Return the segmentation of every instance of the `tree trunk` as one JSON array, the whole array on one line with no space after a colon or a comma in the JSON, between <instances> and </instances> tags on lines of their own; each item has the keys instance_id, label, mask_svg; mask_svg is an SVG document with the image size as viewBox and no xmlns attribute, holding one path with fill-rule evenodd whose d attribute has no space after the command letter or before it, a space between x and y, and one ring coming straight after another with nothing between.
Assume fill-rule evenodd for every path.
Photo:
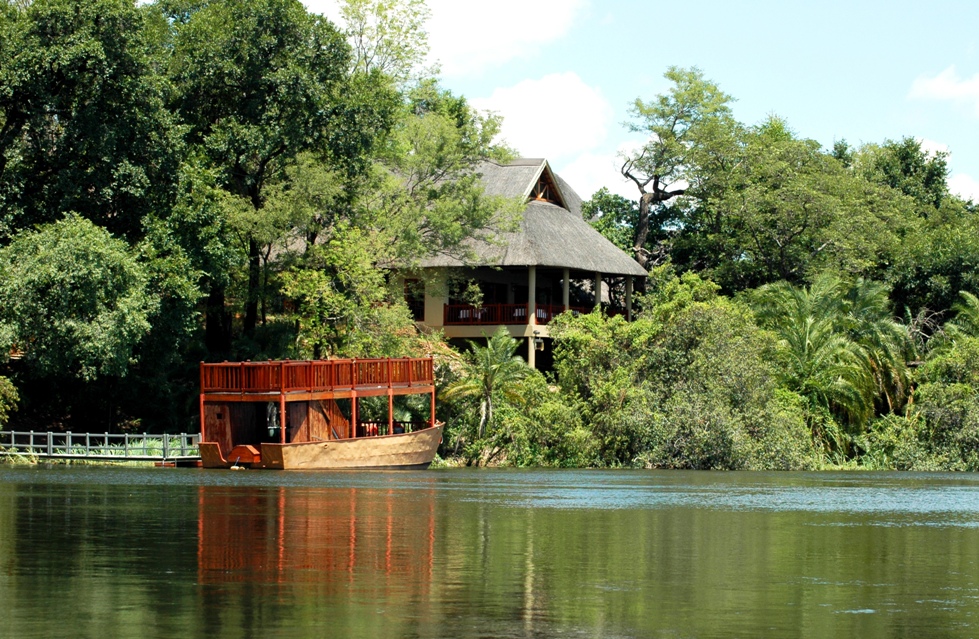
<instances>
[{"instance_id":1,"label":"tree trunk","mask_svg":"<svg viewBox=\"0 0 979 639\"><path fill-rule=\"evenodd\" d=\"M492 407L491 398L485 398L481 405L481 412L477 438L482 440L487 426L492 417Z\"/></svg>"},{"instance_id":2,"label":"tree trunk","mask_svg":"<svg viewBox=\"0 0 979 639\"><path fill-rule=\"evenodd\" d=\"M649 232L649 215L651 194L641 193L639 200L639 213L638 222L634 232L633 244L634 258L640 266L647 270L648 258L649 254L645 247Z\"/></svg>"},{"instance_id":3,"label":"tree trunk","mask_svg":"<svg viewBox=\"0 0 979 639\"><path fill-rule=\"evenodd\" d=\"M254 239L249 238L248 267L248 277L247 296L243 328L245 335L252 336L257 325L258 311L258 305L260 294L260 281L261 271L259 245Z\"/></svg>"},{"instance_id":4,"label":"tree trunk","mask_svg":"<svg viewBox=\"0 0 979 639\"><path fill-rule=\"evenodd\" d=\"M205 319L205 345L209 355L228 355L231 350L231 318L225 306L225 291L222 287L212 286L206 302Z\"/></svg>"}]
</instances>

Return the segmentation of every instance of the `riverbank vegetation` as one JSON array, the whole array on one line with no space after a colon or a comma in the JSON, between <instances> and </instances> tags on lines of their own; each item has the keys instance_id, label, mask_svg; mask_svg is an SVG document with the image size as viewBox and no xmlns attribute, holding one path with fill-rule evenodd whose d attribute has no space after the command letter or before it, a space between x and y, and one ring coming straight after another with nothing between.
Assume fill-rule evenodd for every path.
<instances>
[{"instance_id":1,"label":"riverbank vegetation","mask_svg":"<svg viewBox=\"0 0 979 639\"><path fill-rule=\"evenodd\" d=\"M599 190L583 207L597 229L651 272L633 322L603 314L562 315L552 323L554 369L546 375L523 366L508 335L494 335L460 355L436 334L419 333L389 267L409 269L427 254L466 255L466 239L510 229L523 203L484 196L474 168L485 159L507 160L514 152L495 142L501 121L441 87L426 59L423 1L345 0L341 26L308 13L297 0L159 1L138 6L124 0L40 0L0 4L0 360L0 423L21 430L193 431L199 360L436 355L446 433L442 456L467 464L759 469L855 468L979 470L979 209L949 192L946 155L927 152L912 138L825 148L774 115L754 125L735 120L731 98L697 69L667 69L668 91L633 103L630 127L649 141L623 160L622 174L637 187L634 200Z\"/></svg>"}]
</instances>

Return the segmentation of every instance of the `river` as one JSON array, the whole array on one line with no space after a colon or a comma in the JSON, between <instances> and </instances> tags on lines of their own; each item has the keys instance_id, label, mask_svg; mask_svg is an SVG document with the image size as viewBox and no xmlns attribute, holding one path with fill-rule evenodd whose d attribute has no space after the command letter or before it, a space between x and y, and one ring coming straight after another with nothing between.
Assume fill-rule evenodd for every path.
<instances>
[{"instance_id":1,"label":"river","mask_svg":"<svg viewBox=\"0 0 979 639\"><path fill-rule=\"evenodd\" d=\"M979 637L979 475L959 474L456 470L372 473L319 473L0 465L0 637L304 638L309 637L669 637Z\"/></svg>"}]
</instances>

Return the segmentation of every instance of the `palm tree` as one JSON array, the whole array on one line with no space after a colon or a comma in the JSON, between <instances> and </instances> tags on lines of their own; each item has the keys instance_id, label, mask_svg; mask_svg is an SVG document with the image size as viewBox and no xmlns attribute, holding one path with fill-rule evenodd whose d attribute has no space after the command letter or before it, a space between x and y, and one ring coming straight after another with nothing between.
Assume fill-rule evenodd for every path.
<instances>
[{"instance_id":1,"label":"palm tree","mask_svg":"<svg viewBox=\"0 0 979 639\"><path fill-rule=\"evenodd\" d=\"M901 408L907 400L910 378L907 362L914 350L907 327L892 317L886 285L862 279L846 284L834 275L825 274L816 278L808 288L798 288L783 282L762 287L756 294L756 309L760 324L776 332L785 348L788 364L784 375L788 386L848 424L850 433L861 431L877 409L892 412ZM846 444L834 435L832 445L838 447Z\"/></svg>"},{"instance_id":2,"label":"palm tree","mask_svg":"<svg viewBox=\"0 0 979 639\"><path fill-rule=\"evenodd\" d=\"M952 339L959 337L979 337L979 297L967 291L959 291L961 301L952 307L956 312L956 318L945 325L945 330Z\"/></svg>"},{"instance_id":3,"label":"palm tree","mask_svg":"<svg viewBox=\"0 0 979 639\"><path fill-rule=\"evenodd\" d=\"M494 394L499 393L511 401L519 402L521 398L516 389L516 384L526 378L533 371L519 356L515 355L519 342L511 337L506 329L502 327L488 339L485 347L470 341L471 350L467 353L463 377L446 388L441 395L445 400L460 397L479 397L481 401L478 437L482 439L488 425L492 422Z\"/></svg>"},{"instance_id":4,"label":"palm tree","mask_svg":"<svg viewBox=\"0 0 979 639\"><path fill-rule=\"evenodd\" d=\"M905 402L910 384L910 370L906 362L914 356L914 348L907 326L896 320L891 313L887 287L883 284L859 278L850 286L842 291L842 313L841 326L848 337L860 347L865 364L875 384L875 395L885 401L888 412L899 409Z\"/></svg>"},{"instance_id":5,"label":"palm tree","mask_svg":"<svg viewBox=\"0 0 979 639\"><path fill-rule=\"evenodd\" d=\"M851 423L862 423L871 415L873 407L873 384L865 363L865 353L839 326L844 315L841 300L842 287L838 279L825 275L816 279L809 288L799 288L784 282L763 286L757 293L756 305L759 321L778 335L787 355L787 366L784 374L789 387Z\"/></svg>"}]
</instances>

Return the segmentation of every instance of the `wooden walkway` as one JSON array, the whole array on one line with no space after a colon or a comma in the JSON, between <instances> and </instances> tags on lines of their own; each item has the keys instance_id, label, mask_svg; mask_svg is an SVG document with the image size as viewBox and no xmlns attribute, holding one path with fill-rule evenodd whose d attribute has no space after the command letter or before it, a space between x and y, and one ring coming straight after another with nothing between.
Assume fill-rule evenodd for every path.
<instances>
[{"instance_id":1,"label":"wooden walkway","mask_svg":"<svg viewBox=\"0 0 979 639\"><path fill-rule=\"evenodd\" d=\"M127 434L15 431L0 431L0 458L14 456L41 459L68 459L110 461L148 461L164 463L182 463L200 461L198 446L200 435L182 433L177 435Z\"/></svg>"}]
</instances>

